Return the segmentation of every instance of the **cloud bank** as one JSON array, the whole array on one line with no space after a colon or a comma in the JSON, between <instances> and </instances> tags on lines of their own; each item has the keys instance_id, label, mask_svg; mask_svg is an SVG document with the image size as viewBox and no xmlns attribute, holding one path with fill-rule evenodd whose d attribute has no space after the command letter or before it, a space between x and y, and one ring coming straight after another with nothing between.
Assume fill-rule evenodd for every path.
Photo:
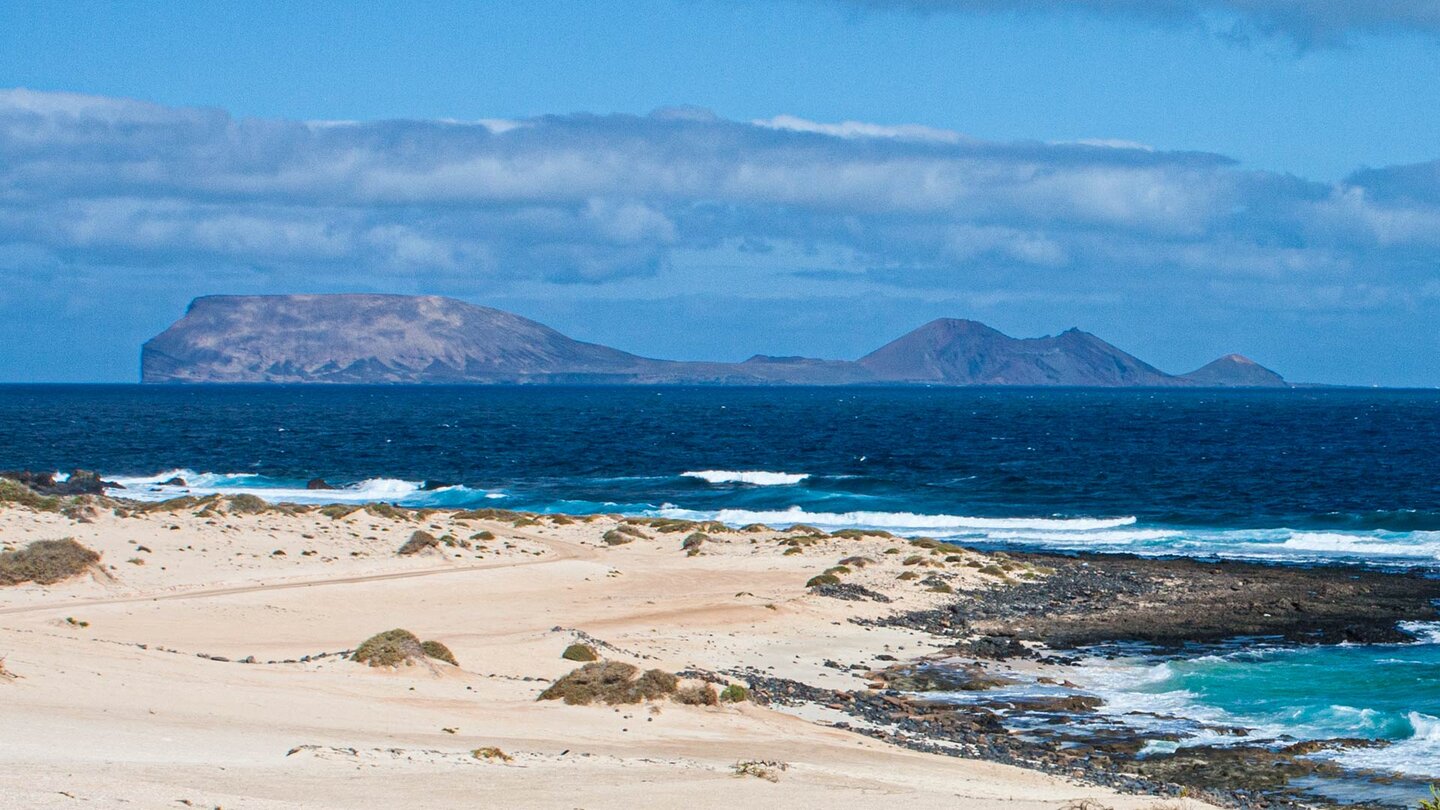
<instances>
[{"instance_id":1,"label":"cloud bank","mask_svg":"<svg viewBox=\"0 0 1440 810\"><path fill-rule=\"evenodd\" d=\"M1227 24L1227 32L1236 35L1284 35L1302 46L1342 44L1350 34L1407 32L1431 35L1440 33L1440 5L1430 0L845 0L848 4L874 8L894 8L925 12L1084 12L1171 22Z\"/></svg>"},{"instance_id":2,"label":"cloud bank","mask_svg":"<svg viewBox=\"0 0 1440 810\"><path fill-rule=\"evenodd\" d=\"M172 107L121 99L13 90L0 92L0 268L104 266L119 274L163 267L200 283L218 267L261 269L298 287L337 274L375 288L390 279L421 277L476 291L519 280L562 285L592 285L662 275L680 252L723 251L833 257L806 277L850 279L877 288L947 290L983 283L991 289L1169 290L1206 297L1220 288L1264 290L1277 305L1326 307L1400 304L1434 296L1433 268L1440 257L1440 163L1366 170L1333 184L1244 169L1217 155L1161 151L1124 143L994 143L928 127L817 123L785 116L758 122L727 121L691 109L646 115L574 115L484 122L392 121L364 123L237 119L220 110Z\"/></svg>"}]
</instances>

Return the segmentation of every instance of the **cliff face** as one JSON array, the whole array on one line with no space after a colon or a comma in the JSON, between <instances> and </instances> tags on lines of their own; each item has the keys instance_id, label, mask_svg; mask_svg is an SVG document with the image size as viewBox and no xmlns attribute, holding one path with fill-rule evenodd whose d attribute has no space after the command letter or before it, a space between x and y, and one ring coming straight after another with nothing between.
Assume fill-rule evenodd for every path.
<instances>
[{"instance_id":1,"label":"cliff face","mask_svg":"<svg viewBox=\"0 0 1440 810\"><path fill-rule=\"evenodd\" d=\"M1112 386L1233 385L1235 363L1226 358L1185 377L1171 377L1088 333L1072 330L1051 338L1013 339L978 322L947 319L933 321L854 362L757 355L742 363L661 361L575 340L536 322L502 311L441 297L382 295L292 295L288 296L210 296L194 300L184 317L142 347L142 381L150 383L426 383L797 384L820 385L877 384Z\"/></svg>"}]
</instances>

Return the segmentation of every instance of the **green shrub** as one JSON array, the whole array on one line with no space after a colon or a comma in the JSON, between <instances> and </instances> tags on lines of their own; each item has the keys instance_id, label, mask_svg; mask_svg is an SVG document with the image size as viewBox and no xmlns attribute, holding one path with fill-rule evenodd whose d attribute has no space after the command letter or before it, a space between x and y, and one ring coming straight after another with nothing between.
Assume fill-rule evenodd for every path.
<instances>
[{"instance_id":1,"label":"green shrub","mask_svg":"<svg viewBox=\"0 0 1440 810\"><path fill-rule=\"evenodd\" d=\"M827 537L830 535L823 530L811 525L805 524L793 524L789 530L790 532L809 535L815 537Z\"/></svg>"},{"instance_id":2,"label":"green shrub","mask_svg":"<svg viewBox=\"0 0 1440 810\"><path fill-rule=\"evenodd\" d=\"M907 571L900 574L896 579L903 581L908 581L917 579L921 576L913 571Z\"/></svg>"},{"instance_id":3,"label":"green shrub","mask_svg":"<svg viewBox=\"0 0 1440 810\"><path fill-rule=\"evenodd\" d=\"M687 556L695 556L700 554L701 546L710 539L706 534L699 532L694 532L686 537L682 542L681 548L686 551Z\"/></svg>"},{"instance_id":4,"label":"green shrub","mask_svg":"<svg viewBox=\"0 0 1440 810\"><path fill-rule=\"evenodd\" d=\"M838 577L832 574L825 573L813 577L805 583L807 588L813 588L830 585L838 585L842 582Z\"/></svg>"},{"instance_id":5,"label":"green shrub","mask_svg":"<svg viewBox=\"0 0 1440 810\"><path fill-rule=\"evenodd\" d=\"M475 759L508 763L512 762L513 758L507 754L500 748L494 746L478 748L472 751L472 755Z\"/></svg>"},{"instance_id":6,"label":"green shrub","mask_svg":"<svg viewBox=\"0 0 1440 810\"><path fill-rule=\"evenodd\" d=\"M909 566L916 565L924 561L924 557L917 555L913 555L902 561L902 565Z\"/></svg>"},{"instance_id":7,"label":"green shrub","mask_svg":"<svg viewBox=\"0 0 1440 810\"><path fill-rule=\"evenodd\" d=\"M71 538L56 540L42 540L33 542L21 549L0 553L0 585L14 585L29 581L44 585L52 584L85 573L101 558L98 553L81 545Z\"/></svg>"},{"instance_id":8,"label":"green shrub","mask_svg":"<svg viewBox=\"0 0 1440 810\"><path fill-rule=\"evenodd\" d=\"M749 692L746 687L736 684L731 684L719 692L719 699L721 702L734 703L743 702L749 700Z\"/></svg>"},{"instance_id":9,"label":"green shrub","mask_svg":"<svg viewBox=\"0 0 1440 810\"><path fill-rule=\"evenodd\" d=\"M937 583L928 588L929 591L938 593L951 594L955 592L952 587L946 583Z\"/></svg>"},{"instance_id":10,"label":"green shrub","mask_svg":"<svg viewBox=\"0 0 1440 810\"><path fill-rule=\"evenodd\" d=\"M496 536L493 532L486 530L482 530L471 535L469 539L477 541L489 541L494 540Z\"/></svg>"},{"instance_id":11,"label":"green shrub","mask_svg":"<svg viewBox=\"0 0 1440 810\"><path fill-rule=\"evenodd\" d=\"M1005 577L1005 571L999 566L991 564L989 565L984 565L978 569L978 573L991 576L1001 577Z\"/></svg>"},{"instance_id":12,"label":"green shrub","mask_svg":"<svg viewBox=\"0 0 1440 810\"><path fill-rule=\"evenodd\" d=\"M760 523L753 523L742 526L738 531L749 533L762 533L772 531L770 526Z\"/></svg>"},{"instance_id":13,"label":"green shrub","mask_svg":"<svg viewBox=\"0 0 1440 810\"><path fill-rule=\"evenodd\" d=\"M1440 786L1434 784L1430 785L1431 799L1422 799L1418 806L1418 810L1440 810Z\"/></svg>"},{"instance_id":14,"label":"green shrub","mask_svg":"<svg viewBox=\"0 0 1440 810\"><path fill-rule=\"evenodd\" d=\"M424 655L429 658L442 661L452 665L459 666L458 662L449 648L441 642L432 640L428 640L421 643L421 649Z\"/></svg>"},{"instance_id":15,"label":"green shrub","mask_svg":"<svg viewBox=\"0 0 1440 810\"><path fill-rule=\"evenodd\" d=\"M562 659L580 662L590 662L598 660L599 657L594 648L586 644L576 643L568 646L561 655Z\"/></svg>"},{"instance_id":16,"label":"green shrub","mask_svg":"<svg viewBox=\"0 0 1440 810\"><path fill-rule=\"evenodd\" d=\"M851 569L843 565L837 565L826 570L822 573L837 576L847 575L851 573Z\"/></svg>"},{"instance_id":17,"label":"green shrub","mask_svg":"<svg viewBox=\"0 0 1440 810\"><path fill-rule=\"evenodd\" d=\"M336 520L341 519L361 509L359 505L333 504L320 508L319 513Z\"/></svg>"}]
</instances>

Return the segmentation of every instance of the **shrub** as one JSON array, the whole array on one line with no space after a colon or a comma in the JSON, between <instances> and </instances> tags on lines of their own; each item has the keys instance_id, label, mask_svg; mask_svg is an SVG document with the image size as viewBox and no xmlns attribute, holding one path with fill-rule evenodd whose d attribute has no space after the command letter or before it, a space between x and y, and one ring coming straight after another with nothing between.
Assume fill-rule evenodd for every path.
<instances>
[{"instance_id":1,"label":"shrub","mask_svg":"<svg viewBox=\"0 0 1440 810\"><path fill-rule=\"evenodd\" d=\"M807 588L814 588L829 585L838 585L842 583L836 575L825 573L813 577L805 583Z\"/></svg>"},{"instance_id":2,"label":"shrub","mask_svg":"<svg viewBox=\"0 0 1440 810\"><path fill-rule=\"evenodd\" d=\"M393 629L375 635L365 641L358 647L353 655L352 660L374 667L395 667L426 656L422 643L413 633L403 629Z\"/></svg>"},{"instance_id":3,"label":"shrub","mask_svg":"<svg viewBox=\"0 0 1440 810\"><path fill-rule=\"evenodd\" d=\"M749 700L749 693L746 687L736 684L731 684L719 692L719 699L721 702L734 703L743 702Z\"/></svg>"},{"instance_id":4,"label":"shrub","mask_svg":"<svg viewBox=\"0 0 1440 810\"><path fill-rule=\"evenodd\" d=\"M851 573L851 569L843 565L838 565L825 570L823 573L836 576L846 575Z\"/></svg>"},{"instance_id":5,"label":"shrub","mask_svg":"<svg viewBox=\"0 0 1440 810\"><path fill-rule=\"evenodd\" d=\"M872 559L862 556L850 556L840 560L838 564L841 566L851 566L861 568L874 562Z\"/></svg>"},{"instance_id":6,"label":"shrub","mask_svg":"<svg viewBox=\"0 0 1440 810\"><path fill-rule=\"evenodd\" d=\"M613 529L606 532L602 535L602 540L606 545L615 546L631 543L635 540L635 537L627 533L623 533L617 529Z\"/></svg>"},{"instance_id":7,"label":"shrub","mask_svg":"<svg viewBox=\"0 0 1440 810\"><path fill-rule=\"evenodd\" d=\"M264 512L269 508L269 504L258 496L246 493L235 495L227 498L228 512L240 514L259 514Z\"/></svg>"},{"instance_id":8,"label":"shrub","mask_svg":"<svg viewBox=\"0 0 1440 810\"><path fill-rule=\"evenodd\" d=\"M496 536L493 532L486 530L482 530L471 535L469 539L479 541L489 541L494 540Z\"/></svg>"},{"instance_id":9,"label":"shrub","mask_svg":"<svg viewBox=\"0 0 1440 810\"><path fill-rule=\"evenodd\" d=\"M588 705L597 701L609 704L639 703L641 699L635 680L639 670L634 665L621 662L601 661L586 664L560 678L539 696L540 700L562 699L567 705Z\"/></svg>"},{"instance_id":10,"label":"shrub","mask_svg":"<svg viewBox=\"0 0 1440 810\"><path fill-rule=\"evenodd\" d=\"M421 649L424 655L429 658L445 662L455 666L459 666L458 662L449 648L441 642L432 640L428 640L421 643Z\"/></svg>"},{"instance_id":11,"label":"shrub","mask_svg":"<svg viewBox=\"0 0 1440 810\"><path fill-rule=\"evenodd\" d=\"M408 520L409 517L406 511L391 504L381 502L369 504L365 507L366 511L375 516L395 520Z\"/></svg>"},{"instance_id":12,"label":"shrub","mask_svg":"<svg viewBox=\"0 0 1440 810\"><path fill-rule=\"evenodd\" d=\"M699 554L702 545L710 539L706 534L699 532L694 532L686 537L682 542L681 548L687 552L687 556L695 556Z\"/></svg>"},{"instance_id":13,"label":"shrub","mask_svg":"<svg viewBox=\"0 0 1440 810\"><path fill-rule=\"evenodd\" d=\"M923 557L919 555L913 555L908 557L902 561L902 565L909 566L916 565L924 561Z\"/></svg>"},{"instance_id":14,"label":"shrub","mask_svg":"<svg viewBox=\"0 0 1440 810\"><path fill-rule=\"evenodd\" d=\"M678 678L673 674L657 669L649 669L644 672L636 682L636 690L644 699L654 700L667 695L675 694L678 686Z\"/></svg>"},{"instance_id":15,"label":"shrub","mask_svg":"<svg viewBox=\"0 0 1440 810\"><path fill-rule=\"evenodd\" d=\"M801 554L803 553L803 549L797 546L788 548L783 552L782 556L788 556Z\"/></svg>"},{"instance_id":16,"label":"shrub","mask_svg":"<svg viewBox=\"0 0 1440 810\"><path fill-rule=\"evenodd\" d=\"M760 523L753 523L742 526L738 531L749 533L760 533L773 531L770 526Z\"/></svg>"},{"instance_id":17,"label":"shrub","mask_svg":"<svg viewBox=\"0 0 1440 810\"><path fill-rule=\"evenodd\" d=\"M599 661L588 663L560 678L539 696L540 700L562 700L568 705L588 705L595 702L611 705L639 703L643 700L653 700L677 693L678 678L674 675L654 668L641 674L636 666L623 662Z\"/></svg>"},{"instance_id":18,"label":"shrub","mask_svg":"<svg viewBox=\"0 0 1440 810\"><path fill-rule=\"evenodd\" d=\"M978 573L991 576L1004 577L1005 573L1001 567L996 565L991 564L989 565L984 565L978 569Z\"/></svg>"},{"instance_id":19,"label":"shrub","mask_svg":"<svg viewBox=\"0 0 1440 810\"><path fill-rule=\"evenodd\" d=\"M0 657L0 680L13 680L18 678L18 676L8 670L5 665L5 658Z\"/></svg>"},{"instance_id":20,"label":"shrub","mask_svg":"<svg viewBox=\"0 0 1440 810\"><path fill-rule=\"evenodd\" d=\"M920 575L913 571L907 571L900 574L896 579L903 581L908 581L918 579Z\"/></svg>"},{"instance_id":21,"label":"shrub","mask_svg":"<svg viewBox=\"0 0 1440 810\"><path fill-rule=\"evenodd\" d=\"M319 513L336 520L343 518L361 509L358 505L334 504L320 508Z\"/></svg>"},{"instance_id":22,"label":"shrub","mask_svg":"<svg viewBox=\"0 0 1440 810\"><path fill-rule=\"evenodd\" d=\"M411 556L432 548L438 547L439 541L433 536L422 530L417 530L412 535L398 550L398 554L402 556Z\"/></svg>"},{"instance_id":23,"label":"shrub","mask_svg":"<svg viewBox=\"0 0 1440 810\"><path fill-rule=\"evenodd\" d=\"M780 773L788 769L788 765L782 762L770 761L738 761L734 767L734 775L738 777L750 776L772 782L778 782Z\"/></svg>"},{"instance_id":24,"label":"shrub","mask_svg":"<svg viewBox=\"0 0 1440 810\"><path fill-rule=\"evenodd\" d=\"M478 748L472 751L472 756L477 760L496 761L506 763L512 762L513 758L507 754L500 748L491 746L487 747Z\"/></svg>"},{"instance_id":25,"label":"shrub","mask_svg":"<svg viewBox=\"0 0 1440 810\"><path fill-rule=\"evenodd\" d=\"M60 510L60 499L52 496L42 496L22 483L8 478L0 478L0 505L11 505L24 506L39 511L53 512Z\"/></svg>"},{"instance_id":26,"label":"shrub","mask_svg":"<svg viewBox=\"0 0 1440 810\"><path fill-rule=\"evenodd\" d=\"M589 662L598 660L599 657L594 648L586 644L576 643L568 646L561 655L562 659L580 662Z\"/></svg>"},{"instance_id":27,"label":"shrub","mask_svg":"<svg viewBox=\"0 0 1440 810\"><path fill-rule=\"evenodd\" d=\"M714 706L719 704L719 694L711 683L702 683L681 688L675 692L675 700L681 704L692 705Z\"/></svg>"},{"instance_id":28,"label":"shrub","mask_svg":"<svg viewBox=\"0 0 1440 810\"><path fill-rule=\"evenodd\" d=\"M815 537L829 537L828 533L823 530L811 525L805 524L793 524L788 531L796 533L809 535Z\"/></svg>"},{"instance_id":29,"label":"shrub","mask_svg":"<svg viewBox=\"0 0 1440 810\"><path fill-rule=\"evenodd\" d=\"M932 592L947 594L955 593L952 587L946 583L937 583L929 587L928 590Z\"/></svg>"},{"instance_id":30,"label":"shrub","mask_svg":"<svg viewBox=\"0 0 1440 810\"><path fill-rule=\"evenodd\" d=\"M0 585L13 585L29 581L44 585L56 583L84 573L100 559L100 555L69 538L57 540L44 540L32 542L23 549L0 553Z\"/></svg>"},{"instance_id":31,"label":"shrub","mask_svg":"<svg viewBox=\"0 0 1440 810\"><path fill-rule=\"evenodd\" d=\"M1419 804L1419 810L1440 810L1440 786L1434 784L1430 785L1431 799L1422 799Z\"/></svg>"}]
</instances>

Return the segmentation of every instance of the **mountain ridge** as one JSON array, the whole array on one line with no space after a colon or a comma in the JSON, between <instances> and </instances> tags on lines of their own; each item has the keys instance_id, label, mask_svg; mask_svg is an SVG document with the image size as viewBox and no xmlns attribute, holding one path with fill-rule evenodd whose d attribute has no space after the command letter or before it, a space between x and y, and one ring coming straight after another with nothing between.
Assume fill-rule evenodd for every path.
<instances>
[{"instance_id":1,"label":"mountain ridge","mask_svg":"<svg viewBox=\"0 0 1440 810\"><path fill-rule=\"evenodd\" d=\"M975 320L936 318L854 361L757 354L740 363L651 359L602 345L575 340L543 324L506 311L443 297L382 294L312 294L260 296L205 295L192 301L183 317L141 347L141 381L146 383L527 384L566 383L628 384L835 385L916 384L949 386L1272 387L1289 385L1277 374L1239 355L1227 355L1186 375L1170 375L1077 327L1053 336L1015 339Z\"/></svg>"}]
</instances>

